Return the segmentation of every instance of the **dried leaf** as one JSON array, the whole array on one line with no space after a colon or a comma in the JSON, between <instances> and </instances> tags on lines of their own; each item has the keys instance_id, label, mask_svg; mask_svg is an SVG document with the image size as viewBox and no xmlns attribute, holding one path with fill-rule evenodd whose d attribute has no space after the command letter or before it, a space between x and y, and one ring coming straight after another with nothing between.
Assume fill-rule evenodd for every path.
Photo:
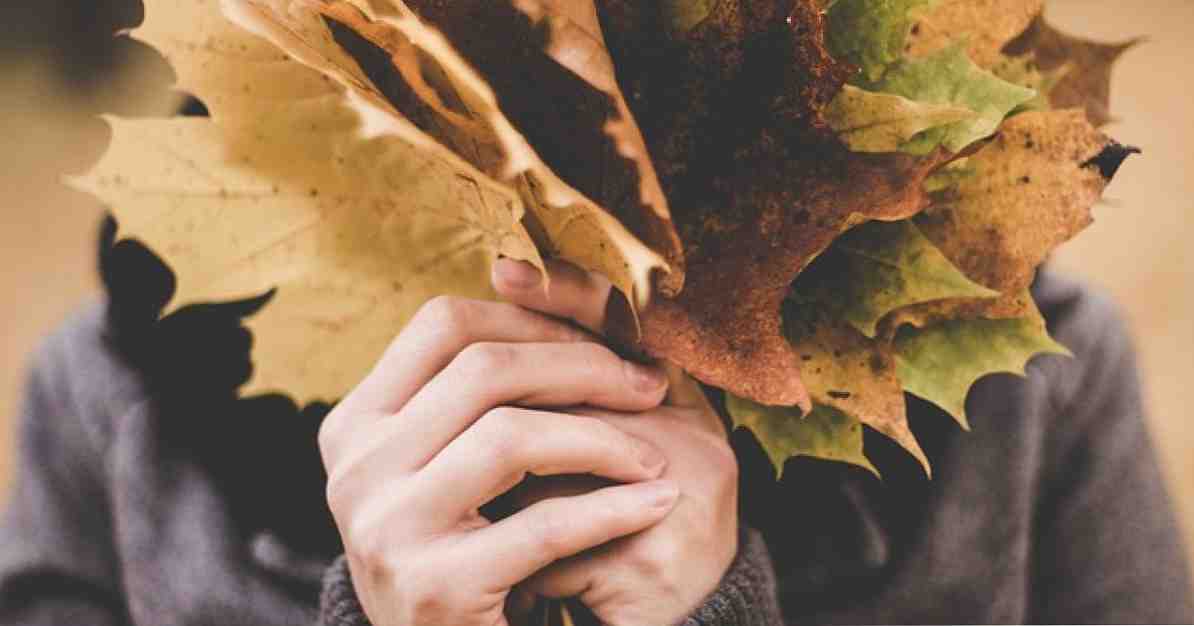
<instances>
[{"instance_id":1,"label":"dried leaf","mask_svg":"<svg viewBox=\"0 0 1194 626\"><path fill-rule=\"evenodd\" d=\"M1115 43L1103 43L1068 35L1056 29L1042 16L1038 16L1024 33L1006 45L1004 52L1012 56L1031 55L1036 65L1045 72L1064 70L1063 76L1050 91L1050 101L1055 109L1084 108L1091 122L1096 126L1102 126L1114 120L1110 110L1110 82L1113 65L1123 53L1142 42L1141 38Z\"/></svg>"},{"instance_id":2,"label":"dried leaf","mask_svg":"<svg viewBox=\"0 0 1194 626\"><path fill-rule=\"evenodd\" d=\"M395 63L408 77L431 59L468 69L468 73L454 69L447 75L457 90L485 91L486 109L465 109L475 124L480 113L505 122L498 136L511 145L506 149L526 179L523 191L536 222L529 226L549 253L610 277L637 305L644 305L651 292L650 278L653 270L672 270L663 282L666 292L675 292L683 283L683 256L664 196L634 120L627 111L596 24L592 2L470 0L450 3L433 0L418 0L407 3L420 18L403 18L403 12L372 5L364 16L372 25L401 30L422 50L418 55L390 45L360 24L356 28L395 56ZM374 0L373 5L406 6L397 0ZM447 144L452 136L439 137L429 125L428 131ZM463 85L454 76L467 74L471 79Z\"/></svg>"},{"instance_id":3,"label":"dried leaf","mask_svg":"<svg viewBox=\"0 0 1194 626\"><path fill-rule=\"evenodd\" d=\"M284 390L301 400L338 398L361 379L408 317L428 298L442 293L489 297L488 267L499 254L542 264L520 221L523 209L517 195L444 150L430 150L397 134L363 135L362 121L334 82L277 52L273 46L225 21L214 3L171 3L149 0L145 26L134 34L165 51L177 67L181 84L208 103L214 117L147 120L110 119L114 135L108 152L92 171L75 182L113 208L125 237L136 237L150 244L174 269L180 282L175 304L239 298L277 288L277 297L249 324L255 335L255 374L250 390Z\"/></svg>"},{"instance_id":4,"label":"dried leaf","mask_svg":"<svg viewBox=\"0 0 1194 626\"><path fill-rule=\"evenodd\" d=\"M815 405L830 407L873 428L901 445L921 463L927 474L931 474L929 463L908 425L903 388L899 379L890 345L884 341L869 339L816 302L795 296L784 305L785 330L796 352L800 357L805 384Z\"/></svg>"},{"instance_id":5,"label":"dried leaf","mask_svg":"<svg viewBox=\"0 0 1194 626\"><path fill-rule=\"evenodd\" d=\"M895 348L899 377L907 391L939 406L955 418L963 428L970 429L965 410L966 397L973 384L986 375L1004 372L1023 376L1028 362L1034 355L1047 354L1071 355L1067 349L1050 338L1038 310L1034 307L1028 317L996 320L986 319L954 320L942 322L923 329L904 329L896 339Z\"/></svg>"},{"instance_id":6,"label":"dried leaf","mask_svg":"<svg viewBox=\"0 0 1194 626\"><path fill-rule=\"evenodd\" d=\"M1022 296L1032 282L1036 269L1054 248L1073 237L1092 222L1090 211L1109 181L1099 167L1098 157L1123 149L1093 128L1079 110L1047 112L1029 112L1009 119L992 142L967 160L966 167L973 173L952 187L934 194L934 205L915 220L921 230L968 278L1005 295L987 302L960 301L925 304L903 311L896 322L922 326L930 320L959 317L1022 317L1031 301Z\"/></svg>"},{"instance_id":7,"label":"dried leaf","mask_svg":"<svg viewBox=\"0 0 1194 626\"><path fill-rule=\"evenodd\" d=\"M673 298L657 298L643 314L643 349L654 356L674 362L704 382L767 405L810 405L800 380L800 361L783 335L779 313L792 279L842 232L868 219L901 220L925 207L923 178L950 157L938 153L922 160L898 154L870 155L850 152L826 126L824 112L845 81L850 69L833 59L824 45L824 17L814 0L801 0L787 14L771 3L748 3L721 1L711 15L683 38L663 41L629 27L643 19L636 2L613 2L603 7L607 23L624 25L606 31L625 91L637 94L630 102L646 136L686 248L687 272L685 290Z\"/></svg>"},{"instance_id":8,"label":"dried leaf","mask_svg":"<svg viewBox=\"0 0 1194 626\"><path fill-rule=\"evenodd\" d=\"M790 457L803 456L852 464L863 468L878 476L879 472L863 454L863 431L860 423L844 414L828 407L815 405L811 412L803 416L798 409L791 407L776 407L761 405L730 394L726 399L726 408L736 427L748 428L754 433L776 469L777 474L782 478L785 463Z\"/></svg>"},{"instance_id":9,"label":"dried leaf","mask_svg":"<svg viewBox=\"0 0 1194 626\"><path fill-rule=\"evenodd\" d=\"M1044 8L1044 0L937 0L932 7L922 13L913 27L907 42L906 52L913 57L927 56L958 43L963 43L968 56L980 67L990 69L999 63L1001 49L1010 41L1022 33Z\"/></svg>"},{"instance_id":10,"label":"dried leaf","mask_svg":"<svg viewBox=\"0 0 1194 626\"><path fill-rule=\"evenodd\" d=\"M970 280L909 221L891 223L873 222L857 227L839 239L795 280L793 291L871 338L876 337L880 320L893 311L917 304L950 298L989 299L1000 294Z\"/></svg>"},{"instance_id":11,"label":"dried leaf","mask_svg":"<svg viewBox=\"0 0 1194 626\"><path fill-rule=\"evenodd\" d=\"M826 121L851 150L858 152L895 152L916 135L928 129L975 118L979 115L966 107L915 102L897 95L872 92L847 85L826 111Z\"/></svg>"}]
</instances>

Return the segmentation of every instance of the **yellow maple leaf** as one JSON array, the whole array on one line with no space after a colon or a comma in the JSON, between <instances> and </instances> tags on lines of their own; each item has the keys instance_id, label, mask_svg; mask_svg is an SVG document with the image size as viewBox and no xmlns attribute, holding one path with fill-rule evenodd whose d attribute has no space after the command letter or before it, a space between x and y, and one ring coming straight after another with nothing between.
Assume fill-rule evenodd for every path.
<instances>
[{"instance_id":1,"label":"yellow maple leaf","mask_svg":"<svg viewBox=\"0 0 1194 626\"><path fill-rule=\"evenodd\" d=\"M361 378L405 321L427 299L443 292L480 297L491 296L488 267L499 254L541 264L537 251L520 222L524 207L517 193L430 141L418 142L418 130L397 116L380 129L363 123L359 108L347 104L344 87L226 20L214 3L148 1L146 24L134 34L160 49L176 69L179 88L195 93L209 106L213 117L146 120L109 119L113 129L112 146L94 169L74 182L111 205L125 236L139 238L153 247L174 269L180 282L175 304L236 298L277 288L277 298L249 323L255 335L256 374L249 390L283 390L301 400L337 398Z\"/></svg>"}]
</instances>

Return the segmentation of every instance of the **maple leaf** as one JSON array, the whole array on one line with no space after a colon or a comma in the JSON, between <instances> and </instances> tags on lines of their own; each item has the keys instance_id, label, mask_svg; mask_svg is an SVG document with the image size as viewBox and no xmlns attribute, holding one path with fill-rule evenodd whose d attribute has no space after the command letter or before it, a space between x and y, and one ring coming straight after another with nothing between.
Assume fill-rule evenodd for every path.
<instances>
[{"instance_id":1,"label":"maple leaf","mask_svg":"<svg viewBox=\"0 0 1194 626\"><path fill-rule=\"evenodd\" d=\"M545 54L546 43L537 39L524 42L535 56L539 84L546 92L553 79L565 82L559 90L582 100L575 108L579 115L598 114L592 119L539 115L533 128L542 135L545 128L560 134L551 121L566 123L573 141L587 128L594 143L607 139L610 167L587 169L589 179L613 189L614 199L625 204L629 193L633 207L615 217L556 174L577 170L576 163L545 162L536 150L558 150L558 144L529 140L508 113L528 99L514 100L493 89L510 80L481 75L457 49L400 1L368 2L327 1L296 3L291 0L238 0L226 3L241 24L266 37L289 54L344 84L357 98L353 100L367 120L384 127L394 119L408 120L423 133L429 150L447 148L493 178L515 187L532 213L531 231L544 251L608 277L638 306L650 296L652 271L673 268L677 283L682 283L682 259L663 195L645 156L623 159L621 154L644 155L645 149L631 119L611 123L605 95L583 90L581 81ZM383 88L353 62L324 18L342 23L382 51L389 67L375 68ZM527 17L503 2L476 5L506 10L496 16L477 16L480 24L514 20L509 36L519 41L516 25L530 25ZM599 68L585 75L616 92L611 69ZM667 253L671 266L626 229L626 224L640 226L638 234ZM596 43L575 67L582 69L600 65ZM552 98L553 111L573 111L557 98ZM654 205L634 214L641 198L648 198ZM571 39L587 40L583 29L571 28ZM455 41L471 42L479 39L457 33ZM539 110L546 97L535 91ZM580 148L591 147L599 155L598 145L580 143ZM618 174L613 162L626 163Z\"/></svg>"},{"instance_id":2,"label":"maple leaf","mask_svg":"<svg viewBox=\"0 0 1194 626\"><path fill-rule=\"evenodd\" d=\"M1038 16L1022 34L1008 43L1002 52L1012 56L1029 56L1038 68L1045 71L1063 70L1063 74L1050 91L1049 100L1055 108L1083 108L1094 125L1101 126L1113 121L1109 106L1111 72L1114 64L1125 52L1142 42L1141 38L1114 43L1103 43L1069 35L1056 29L1042 16Z\"/></svg>"},{"instance_id":3,"label":"maple leaf","mask_svg":"<svg viewBox=\"0 0 1194 626\"><path fill-rule=\"evenodd\" d=\"M608 41L625 90L638 95L630 103L647 139L685 247L686 285L677 296L656 298L642 314L642 349L652 356L674 362L705 383L766 404L810 406L807 393L800 381L800 361L783 334L780 312L791 281L842 232L868 219L899 220L919 212L927 201L921 185L927 175L950 157L940 152L921 159L898 154L867 155L850 152L826 125L824 110L838 94L851 70L829 54L824 41L825 18L813 0L804 0L782 9L771 3L720 2L707 18L680 38L660 38L633 25L649 22L640 3L616 1L604 4Z\"/></svg>"},{"instance_id":4,"label":"maple leaf","mask_svg":"<svg viewBox=\"0 0 1194 626\"><path fill-rule=\"evenodd\" d=\"M1071 355L1066 348L1049 337L1039 311L1033 306L1028 316L1014 319L964 319L944 321L921 329L906 328L897 336L894 346L899 377L907 391L937 405L954 417L963 428L970 429L965 409L966 397L973 384L986 375L1005 372L1024 376L1027 363L1034 356L1040 354Z\"/></svg>"},{"instance_id":5,"label":"maple leaf","mask_svg":"<svg viewBox=\"0 0 1194 626\"><path fill-rule=\"evenodd\" d=\"M909 220L891 223L873 222L857 227L839 239L797 278L792 290L868 337L873 339L878 333L880 321L893 311L917 304L953 298L981 299L998 296L999 292L989 289L970 280Z\"/></svg>"},{"instance_id":6,"label":"maple leaf","mask_svg":"<svg viewBox=\"0 0 1194 626\"><path fill-rule=\"evenodd\" d=\"M823 12L821 0L751 3L741 0L501 0L229 0L169 5L152 0L139 36L160 48L178 72L179 86L207 102L211 119L116 120L110 153L81 183L115 207L125 235L145 238L180 276L179 303L257 296L276 288L276 296L251 323L258 339L256 388L280 388L304 399L337 397L358 380L417 305L440 292L489 297L488 267L499 254L541 263L540 251L608 276L631 305L611 330L619 340L730 393L739 423L753 429L776 464L797 453L870 466L862 452L862 424L893 439L931 469L907 423L905 389L943 406L964 424L964 393L990 371L1020 370L1033 353L1056 351L1026 288L1048 252L1089 223L1089 209L1129 150L1103 137L1076 111L1043 111L1063 101L1106 110L1106 72L1120 51L1060 35L1038 19L1040 0L837 0ZM1091 68L1094 76L1073 78L1073 69Z\"/></svg>"},{"instance_id":7,"label":"maple leaf","mask_svg":"<svg viewBox=\"0 0 1194 626\"><path fill-rule=\"evenodd\" d=\"M256 340L256 368L252 390L281 389L301 399L338 398L368 371L395 332L424 300L443 292L480 297L491 296L487 267L499 254L542 264L519 220L523 211L518 196L446 151L427 150L396 135L364 136L359 114L345 103L343 93L333 82L282 54L275 47L227 22L213 3L163 3L150 0L145 23L135 34L161 49L177 70L179 87L197 94L208 104L213 117L148 120L108 119L114 132L108 152L92 171L75 182L112 206L124 236L148 241L176 272L179 282L175 304L236 298L277 288L277 296L249 323Z\"/></svg>"},{"instance_id":8,"label":"maple leaf","mask_svg":"<svg viewBox=\"0 0 1194 626\"><path fill-rule=\"evenodd\" d=\"M835 409L891 438L920 462L927 474L932 474L929 462L909 427L902 384L898 376L891 346L887 341L869 339L814 300L806 300L796 294L784 305L784 324L786 333L801 361L804 380L814 404Z\"/></svg>"},{"instance_id":9,"label":"maple leaf","mask_svg":"<svg viewBox=\"0 0 1194 626\"><path fill-rule=\"evenodd\" d=\"M826 110L826 121L848 147L854 152L891 152L899 150L915 136L929 129L975 118L979 115L966 107L918 102L897 95L871 92L847 84Z\"/></svg>"},{"instance_id":10,"label":"maple leaf","mask_svg":"<svg viewBox=\"0 0 1194 626\"><path fill-rule=\"evenodd\" d=\"M1000 52L1007 43L1023 33L1044 8L1044 0L938 0L918 16L906 44L905 53L911 57L923 57L959 43L963 45L968 57L980 67L990 70L1001 61Z\"/></svg>"},{"instance_id":11,"label":"maple leaf","mask_svg":"<svg viewBox=\"0 0 1194 626\"><path fill-rule=\"evenodd\" d=\"M902 150L916 154L925 154L941 145L955 154L976 141L991 135L1011 111L1036 97L1036 92L1004 81L974 64L967 56L961 44L956 44L923 58L904 60L890 67L883 77L869 86L872 90L899 95L918 102L962 106L976 112L976 116L927 130L915 139L902 145Z\"/></svg>"},{"instance_id":12,"label":"maple leaf","mask_svg":"<svg viewBox=\"0 0 1194 626\"><path fill-rule=\"evenodd\" d=\"M1023 113L1008 120L993 141L965 162L969 175L933 195L933 205L914 220L920 229L969 279L1004 295L991 301L951 300L915 305L896 314L890 324L910 323L922 326L930 321L960 317L1022 317L1032 302L1023 295L1033 280L1035 271L1052 250L1091 224L1091 210L1110 180L1100 165L1111 165L1110 174L1132 150L1123 148L1093 128L1080 110Z\"/></svg>"},{"instance_id":13,"label":"maple leaf","mask_svg":"<svg viewBox=\"0 0 1194 626\"><path fill-rule=\"evenodd\" d=\"M841 412L825 406L815 405L812 411L802 416L799 410L789 407L776 407L761 405L740 397L728 395L726 399L726 409L736 427L748 428L753 432L776 469L778 477L782 478L786 460L792 457L804 456L853 464L865 468L877 476L879 472L863 454L863 431L860 423Z\"/></svg>"}]
</instances>

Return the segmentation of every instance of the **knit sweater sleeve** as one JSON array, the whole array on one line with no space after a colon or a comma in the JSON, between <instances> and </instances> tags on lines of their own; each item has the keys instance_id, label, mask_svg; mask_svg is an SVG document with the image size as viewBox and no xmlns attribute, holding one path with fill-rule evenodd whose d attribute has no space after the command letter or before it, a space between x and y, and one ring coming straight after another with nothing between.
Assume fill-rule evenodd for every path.
<instances>
[{"instance_id":1,"label":"knit sweater sleeve","mask_svg":"<svg viewBox=\"0 0 1194 626\"><path fill-rule=\"evenodd\" d=\"M680 626L783 626L783 621L778 603L774 572L765 543L757 532L745 529L738 554L718 587ZM321 602L321 626L369 626L369 621L362 608L355 592L346 559L341 557L327 570Z\"/></svg>"},{"instance_id":2,"label":"knit sweater sleeve","mask_svg":"<svg viewBox=\"0 0 1194 626\"><path fill-rule=\"evenodd\" d=\"M17 452L14 480L0 527L0 624L12 626L60 626L64 624L86 624L96 626L122 626L129 622L124 606L112 538L107 495L102 479L102 463L93 432L86 427L68 389L67 360L62 341L52 341L40 352L27 383L22 405L16 416Z\"/></svg>"}]
</instances>

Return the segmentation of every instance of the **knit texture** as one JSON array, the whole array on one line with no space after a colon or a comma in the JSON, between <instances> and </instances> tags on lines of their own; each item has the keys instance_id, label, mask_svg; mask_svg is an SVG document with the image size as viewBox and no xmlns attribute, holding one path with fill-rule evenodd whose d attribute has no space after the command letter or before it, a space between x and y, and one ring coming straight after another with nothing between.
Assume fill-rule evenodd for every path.
<instances>
[{"instance_id":1,"label":"knit texture","mask_svg":"<svg viewBox=\"0 0 1194 626\"><path fill-rule=\"evenodd\" d=\"M743 626L783 626L773 569L765 543L760 535L751 529L743 532L738 555L716 591L689 618L682 622L682 626L713 626L727 624Z\"/></svg>"},{"instance_id":2,"label":"knit texture","mask_svg":"<svg viewBox=\"0 0 1194 626\"><path fill-rule=\"evenodd\" d=\"M346 557L338 557L328 569L323 579L323 590L321 598L321 624L340 626L368 626L370 622L363 609L356 594Z\"/></svg>"}]
</instances>

